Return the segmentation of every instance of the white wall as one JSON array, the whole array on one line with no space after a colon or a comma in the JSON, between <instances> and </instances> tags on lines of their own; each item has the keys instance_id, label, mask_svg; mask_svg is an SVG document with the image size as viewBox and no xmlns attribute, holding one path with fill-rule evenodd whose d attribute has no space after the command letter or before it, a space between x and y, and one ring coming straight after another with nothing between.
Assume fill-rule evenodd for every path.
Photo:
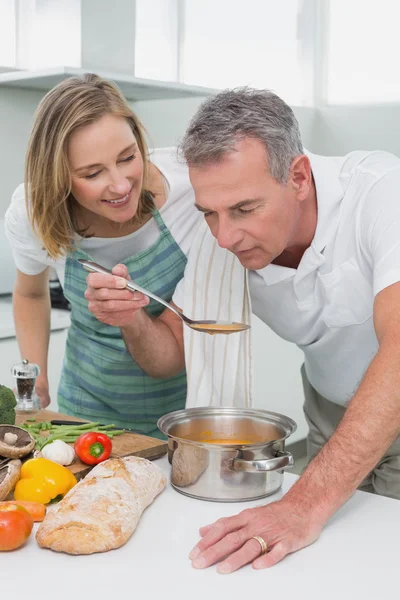
<instances>
[{"instance_id":1,"label":"white wall","mask_svg":"<svg viewBox=\"0 0 400 600\"><path fill-rule=\"evenodd\" d=\"M369 106L333 106L321 108L316 111L314 123L313 138L314 152L329 155L342 155L354 150L385 150L400 156L400 104Z\"/></svg>"},{"instance_id":2,"label":"white wall","mask_svg":"<svg viewBox=\"0 0 400 600\"><path fill-rule=\"evenodd\" d=\"M132 102L132 107L143 123L147 131L149 138L149 145L152 147L162 147L175 145L183 135L187 125L190 119L205 98L185 98L173 100L160 100L142 101Z\"/></svg>"},{"instance_id":3,"label":"white wall","mask_svg":"<svg viewBox=\"0 0 400 600\"><path fill-rule=\"evenodd\" d=\"M24 162L27 143L33 119L33 112L44 94L31 90L18 91L8 88L0 88L0 179L1 183L0 192L0 218L2 218L9 203L11 196L17 185L23 181L24 173Z\"/></svg>"}]
</instances>

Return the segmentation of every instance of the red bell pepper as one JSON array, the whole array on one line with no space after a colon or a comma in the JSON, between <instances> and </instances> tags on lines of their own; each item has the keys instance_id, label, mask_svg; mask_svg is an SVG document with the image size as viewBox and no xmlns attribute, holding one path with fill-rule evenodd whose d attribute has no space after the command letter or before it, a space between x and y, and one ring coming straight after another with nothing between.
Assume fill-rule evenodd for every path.
<instances>
[{"instance_id":1,"label":"red bell pepper","mask_svg":"<svg viewBox=\"0 0 400 600\"><path fill-rule=\"evenodd\" d=\"M79 459L86 464L90 465L94 465L107 460L110 456L112 448L112 441L106 434L95 432L88 432L79 436L74 444L74 449Z\"/></svg>"}]
</instances>

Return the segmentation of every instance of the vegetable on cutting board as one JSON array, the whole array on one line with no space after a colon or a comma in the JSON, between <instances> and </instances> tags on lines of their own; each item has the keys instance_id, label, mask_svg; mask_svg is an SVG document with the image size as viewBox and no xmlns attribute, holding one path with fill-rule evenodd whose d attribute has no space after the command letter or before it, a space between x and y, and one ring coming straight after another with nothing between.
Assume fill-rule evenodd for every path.
<instances>
[{"instance_id":1,"label":"vegetable on cutting board","mask_svg":"<svg viewBox=\"0 0 400 600\"><path fill-rule=\"evenodd\" d=\"M0 502L0 510L7 505L16 505L21 506L26 509L31 516L34 522L40 522L44 519L46 512L46 505L37 502L21 501L23 500L18 501L14 501L10 500L11 501L6 501Z\"/></svg>"},{"instance_id":2,"label":"vegetable on cutting board","mask_svg":"<svg viewBox=\"0 0 400 600\"><path fill-rule=\"evenodd\" d=\"M79 459L86 464L91 465L95 465L108 459L110 456L112 448L112 442L107 434L95 432L88 432L81 435L76 441L74 445L74 449Z\"/></svg>"},{"instance_id":3,"label":"vegetable on cutting board","mask_svg":"<svg viewBox=\"0 0 400 600\"><path fill-rule=\"evenodd\" d=\"M20 477L21 469L21 461L18 459L11 460L0 469L0 501L5 499L8 495L14 488Z\"/></svg>"},{"instance_id":4,"label":"vegetable on cutting board","mask_svg":"<svg viewBox=\"0 0 400 600\"><path fill-rule=\"evenodd\" d=\"M70 470L65 467L44 458L34 458L27 461L22 465L20 478L15 487L14 493L14 497L17 502L20 500L32 501L44 504L52 503L62 499L69 490L78 482Z\"/></svg>"},{"instance_id":5,"label":"vegetable on cutting board","mask_svg":"<svg viewBox=\"0 0 400 600\"><path fill-rule=\"evenodd\" d=\"M11 389L5 386L0 385L0 423L14 425L16 417L15 407L17 403L15 395Z\"/></svg>"},{"instance_id":6,"label":"vegetable on cutting board","mask_svg":"<svg viewBox=\"0 0 400 600\"><path fill-rule=\"evenodd\" d=\"M106 433L111 440L115 436L125 433L125 430L115 428L114 424L104 425L100 425L98 422L86 423L79 425L74 424L70 425L54 425L49 422L36 422L34 418L33 420L28 420L20 426L22 428L29 432L36 442L36 449L40 451L48 444L56 440L61 440L67 443L74 443L80 435L86 432L99 432Z\"/></svg>"},{"instance_id":7,"label":"vegetable on cutting board","mask_svg":"<svg viewBox=\"0 0 400 600\"><path fill-rule=\"evenodd\" d=\"M18 435L15 434L10 432L6 432L4 436L4 443L10 446L15 446L18 440Z\"/></svg>"},{"instance_id":8,"label":"vegetable on cutting board","mask_svg":"<svg viewBox=\"0 0 400 600\"><path fill-rule=\"evenodd\" d=\"M21 546L27 540L31 533L33 526L33 519L27 510L23 507L16 504L6 503L2 503L0 506L0 551L8 551L13 550Z\"/></svg>"},{"instance_id":9,"label":"vegetable on cutting board","mask_svg":"<svg viewBox=\"0 0 400 600\"><path fill-rule=\"evenodd\" d=\"M14 425L0 424L0 456L7 458L20 458L31 453L35 446L35 439L24 429Z\"/></svg>"},{"instance_id":10,"label":"vegetable on cutting board","mask_svg":"<svg viewBox=\"0 0 400 600\"><path fill-rule=\"evenodd\" d=\"M44 446L41 451L42 456L47 459L57 463L63 466L70 465L73 461L75 457L75 452L72 446L61 440L57 439L49 443Z\"/></svg>"}]
</instances>

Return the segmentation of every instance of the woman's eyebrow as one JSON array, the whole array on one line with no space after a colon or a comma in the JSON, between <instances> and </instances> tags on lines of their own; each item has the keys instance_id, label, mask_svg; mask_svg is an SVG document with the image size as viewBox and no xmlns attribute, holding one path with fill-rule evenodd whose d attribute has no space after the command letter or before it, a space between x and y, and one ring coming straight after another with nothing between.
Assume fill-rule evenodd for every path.
<instances>
[{"instance_id":1,"label":"woman's eyebrow","mask_svg":"<svg viewBox=\"0 0 400 600\"><path fill-rule=\"evenodd\" d=\"M79 167L74 170L76 172L86 169L102 166L101 163L95 163L87 165L86 165ZM129 150L137 150L138 148L137 144L133 143L128 146L121 151L118 155L119 156L123 154Z\"/></svg>"}]
</instances>

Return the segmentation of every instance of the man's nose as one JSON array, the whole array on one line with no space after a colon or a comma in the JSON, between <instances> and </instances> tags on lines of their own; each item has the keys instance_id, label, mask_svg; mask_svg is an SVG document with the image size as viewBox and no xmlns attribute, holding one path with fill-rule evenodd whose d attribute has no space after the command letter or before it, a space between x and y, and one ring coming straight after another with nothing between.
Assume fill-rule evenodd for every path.
<instances>
[{"instance_id":1,"label":"man's nose","mask_svg":"<svg viewBox=\"0 0 400 600\"><path fill-rule=\"evenodd\" d=\"M220 221L218 225L218 228L215 236L217 240L218 244L221 248L232 249L237 245L240 240L241 235L239 230L232 226L227 224L226 222Z\"/></svg>"}]
</instances>

